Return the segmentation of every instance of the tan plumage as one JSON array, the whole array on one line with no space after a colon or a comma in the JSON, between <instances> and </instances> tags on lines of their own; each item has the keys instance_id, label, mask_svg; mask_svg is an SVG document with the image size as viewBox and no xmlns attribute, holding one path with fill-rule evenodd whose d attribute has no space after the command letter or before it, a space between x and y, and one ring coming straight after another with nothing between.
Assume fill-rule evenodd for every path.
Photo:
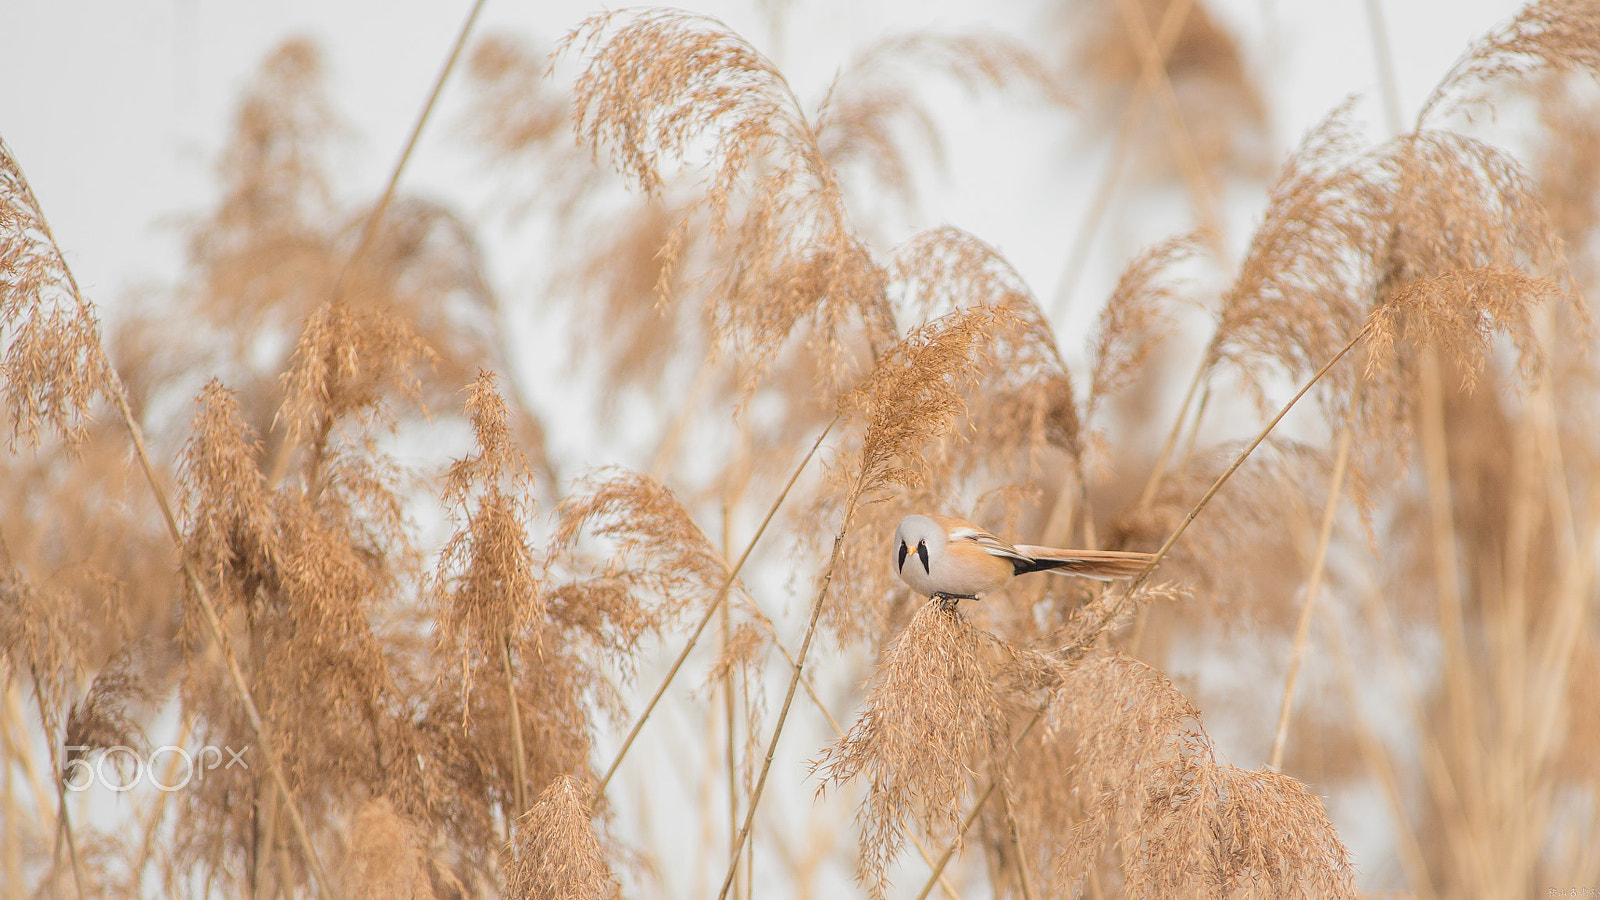
<instances>
[{"instance_id":1,"label":"tan plumage","mask_svg":"<svg viewBox=\"0 0 1600 900\"><path fill-rule=\"evenodd\" d=\"M1017 575L1048 570L1104 580L1131 577L1141 571L1152 559L1151 554L1134 552L1062 549L1023 544L1013 545L963 519L944 516L910 515L900 522L894 539L898 575L917 592L930 596L978 599L1004 586Z\"/></svg>"}]
</instances>

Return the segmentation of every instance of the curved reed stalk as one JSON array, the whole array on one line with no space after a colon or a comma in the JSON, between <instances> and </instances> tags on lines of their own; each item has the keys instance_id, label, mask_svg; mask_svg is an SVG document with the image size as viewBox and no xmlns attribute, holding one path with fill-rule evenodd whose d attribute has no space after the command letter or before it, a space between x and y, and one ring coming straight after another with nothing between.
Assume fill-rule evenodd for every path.
<instances>
[{"instance_id":1,"label":"curved reed stalk","mask_svg":"<svg viewBox=\"0 0 1600 900\"><path fill-rule=\"evenodd\" d=\"M1195 518L1199 515L1237 470L1288 413L1332 368L1374 330L1370 321L1316 372L1261 430L1246 448L1239 453L1231 464L1216 480L1169 536L1143 571L1133 581L1127 590L1130 594L1148 581L1149 576L1165 557Z\"/></svg>"},{"instance_id":2,"label":"curved reed stalk","mask_svg":"<svg viewBox=\"0 0 1600 900\"><path fill-rule=\"evenodd\" d=\"M793 666L793 672L754 788L752 792L744 822L730 855L729 867L717 899L726 900L737 874L739 860L750 835L756 811L763 793L781 735L796 692L823 607L827 598L844 539L849 530L858 499L854 491L846 509L844 523L836 536L829 562L822 576L822 581L813 604L807 629ZM856 484L864 480L865 472Z\"/></svg>"},{"instance_id":3,"label":"curved reed stalk","mask_svg":"<svg viewBox=\"0 0 1600 900\"><path fill-rule=\"evenodd\" d=\"M1194 0L1177 0L1167 6L1154 39L1155 49L1153 67L1143 70L1140 80L1118 123L1106 169L1097 183L1096 192L1085 210L1067 257L1067 262L1052 305L1055 312L1060 312L1070 303L1101 221L1107 211L1123 165L1131 155L1128 151L1133 132L1144 114L1145 106L1158 81L1166 79L1165 63L1177 41Z\"/></svg>"},{"instance_id":4,"label":"curved reed stalk","mask_svg":"<svg viewBox=\"0 0 1600 900\"><path fill-rule=\"evenodd\" d=\"M486 0L475 0L414 124L405 146L396 161L379 201L364 220L357 245L341 268L331 301L337 306L346 302L347 287L350 275L369 250L393 200L398 183L447 80L454 68ZM285 436L271 465L268 484L278 484L285 476L297 445L292 436Z\"/></svg>"},{"instance_id":5,"label":"curved reed stalk","mask_svg":"<svg viewBox=\"0 0 1600 900\"><path fill-rule=\"evenodd\" d=\"M723 602L747 559L788 496L791 490L838 420L837 415L821 432L769 509L763 520L709 603L700 621L627 736L610 765L591 793L590 801L591 805L602 795L640 732L697 642Z\"/></svg>"},{"instance_id":6,"label":"curved reed stalk","mask_svg":"<svg viewBox=\"0 0 1600 900\"><path fill-rule=\"evenodd\" d=\"M1274 770L1281 770L1299 671L1306 652L1313 614L1324 571L1326 558L1350 457L1354 429L1347 425L1340 433L1312 566L1298 620L1276 728L1268 765Z\"/></svg>"}]
</instances>

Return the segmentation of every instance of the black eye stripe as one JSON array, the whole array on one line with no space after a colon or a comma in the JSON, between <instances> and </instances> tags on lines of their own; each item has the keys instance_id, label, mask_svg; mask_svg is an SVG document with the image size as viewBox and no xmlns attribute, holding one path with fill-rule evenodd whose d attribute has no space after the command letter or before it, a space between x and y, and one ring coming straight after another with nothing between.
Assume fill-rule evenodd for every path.
<instances>
[{"instance_id":1,"label":"black eye stripe","mask_svg":"<svg viewBox=\"0 0 1600 900\"><path fill-rule=\"evenodd\" d=\"M903 540L900 544L898 555L897 569L903 569L908 553L908 546Z\"/></svg>"},{"instance_id":2,"label":"black eye stripe","mask_svg":"<svg viewBox=\"0 0 1600 900\"><path fill-rule=\"evenodd\" d=\"M925 541L919 541L916 552L924 568L925 572L931 575L929 552Z\"/></svg>"}]
</instances>

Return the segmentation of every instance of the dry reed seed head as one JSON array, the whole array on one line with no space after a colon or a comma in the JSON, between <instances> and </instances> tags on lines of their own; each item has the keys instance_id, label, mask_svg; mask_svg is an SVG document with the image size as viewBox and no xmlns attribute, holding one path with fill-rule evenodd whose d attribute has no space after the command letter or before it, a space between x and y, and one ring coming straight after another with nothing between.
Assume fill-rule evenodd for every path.
<instances>
[{"instance_id":1,"label":"dry reed seed head","mask_svg":"<svg viewBox=\"0 0 1600 900\"><path fill-rule=\"evenodd\" d=\"M547 76L550 66L549 58L510 34L492 34L480 41L471 55L467 73L475 90L472 108L467 117L474 144L485 148L492 155L504 161L537 159L549 152L558 139L566 136L569 112L568 99L551 90Z\"/></svg>"},{"instance_id":2,"label":"dry reed seed head","mask_svg":"<svg viewBox=\"0 0 1600 900\"><path fill-rule=\"evenodd\" d=\"M400 504L393 485L368 446L361 455L335 454L326 468L326 487L314 499L296 491L272 492L267 487L233 396L214 381L202 394L194 433L184 451L181 470L187 524L185 545L206 578L222 589L214 595L225 616L230 606L242 608L243 634L233 642L292 788L314 830L326 825L351 793L404 783L384 761L408 719L372 623L380 603L390 595L413 555L398 524ZM238 806L239 793L260 787L259 774L204 783L182 799L185 815L178 840L182 857L213 871L255 847L253 805ZM194 716L197 737L218 746L244 746L256 743L235 692L214 664L187 667L183 700ZM184 628L194 636L193 616L185 616Z\"/></svg>"},{"instance_id":3,"label":"dry reed seed head","mask_svg":"<svg viewBox=\"0 0 1600 900\"><path fill-rule=\"evenodd\" d=\"M1587 70L1590 75L1600 74L1600 4L1592 0L1541 0L1527 4L1511 22L1474 43L1432 92L1417 116L1418 129L1431 125L1434 120L1486 101L1487 93L1495 84L1525 78L1542 70L1566 71Z\"/></svg>"},{"instance_id":4,"label":"dry reed seed head","mask_svg":"<svg viewBox=\"0 0 1600 900\"><path fill-rule=\"evenodd\" d=\"M1152 786L1159 797L1145 810L1148 817L1137 827L1156 836L1124 862L1125 894L1131 897L1193 896L1208 891L1212 896L1357 898L1349 852L1329 820L1321 800L1290 776L1268 771L1249 771L1213 761L1209 752L1185 757Z\"/></svg>"},{"instance_id":5,"label":"dry reed seed head","mask_svg":"<svg viewBox=\"0 0 1600 900\"><path fill-rule=\"evenodd\" d=\"M279 525L282 514L279 499L268 487L259 462L260 445L242 417L236 394L216 380L211 380L198 396L191 432L179 458L178 501L184 517L184 552L192 557L198 569L223 591L217 598L220 611L234 604L250 604L254 587L280 568L285 551Z\"/></svg>"},{"instance_id":6,"label":"dry reed seed head","mask_svg":"<svg viewBox=\"0 0 1600 900\"><path fill-rule=\"evenodd\" d=\"M221 203L194 228L190 256L198 277L179 299L214 331L192 341L207 343L196 365L218 368L240 388L249 419L265 432L280 391L273 381L286 364L281 356L262 357L262 347L296 346L305 323L328 301L361 307L371 323L381 309L413 323L410 327L429 347L429 362L448 391L470 379L477 363L498 358L493 319L497 302L482 275L482 257L470 228L453 213L437 204L403 196L395 198L369 235L369 209L342 210L331 198L323 177L324 150L335 124L321 92L321 73L310 45L290 45L267 63L239 114L234 141L224 160L225 191ZM445 390L434 388L425 399L446 403ZM417 392L433 386L423 381L414 387ZM364 240L360 260L351 258Z\"/></svg>"},{"instance_id":7,"label":"dry reed seed head","mask_svg":"<svg viewBox=\"0 0 1600 900\"><path fill-rule=\"evenodd\" d=\"M502 810L514 810L518 799L514 733L502 656L475 651L458 659L439 658L419 728L430 751L428 767L439 772L445 783L439 793L450 812L443 818L450 834L477 866L485 865L484 855L501 827L496 821ZM516 642L513 676L524 750L523 768L529 792L537 792L563 773L589 773L593 731L602 712L617 714L619 706L614 688L599 672L605 647L583 634L577 626L562 625L559 592L552 592L550 633L556 636L531 650L525 637Z\"/></svg>"},{"instance_id":8,"label":"dry reed seed head","mask_svg":"<svg viewBox=\"0 0 1600 900\"><path fill-rule=\"evenodd\" d=\"M337 293L344 301L371 309L388 311L426 344L429 364L439 382L452 388L472 378L479 363L503 356L497 332L499 302L486 280L481 248L471 226L451 209L434 202L402 195L391 202L359 261L351 263L342 288L330 284L327 297ZM356 213L333 251L343 256L346 247L352 248L372 212L363 209Z\"/></svg>"},{"instance_id":9,"label":"dry reed seed head","mask_svg":"<svg viewBox=\"0 0 1600 900\"><path fill-rule=\"evenodd\" d=\"M1092 421L1106 399L1122 391L1144 372L1145 364L1155 350L1174 330L1175 323L1170 309L1183 299L1184 285L1170 272L1197 254L1204 236L1200 231L1164 240L1141 252L1125 267L1110 297L1098 316L1090 344L1091 374L1083 415L1084 421Z\"/></svg>"},{"instance_id":10,"label":"dry reed seed head","mask_svg":"<svg viewBox=\"0 0 1600 900\"><path fill-rule=\"evenodd\" d=\"M324 303L308 318L296 344L289 370L284 375L284 400L276 418L292 444L313 440L321 450L336 422L356 412L373 419L385 417L384 402L391 392L412 403L421 403L421 381L416 368L434 364L438 357L408 321L376 309L355 308L343 303Z\"/></svg>"},{"instance_id":11,"label":"dry reed seed head","mask_svg":"<svg viewBox=\"0 0 1600 900\"><path fill-rule=\"evenodd\" d=\"M586 800L588 788L570 775L561 775L546 787L531 810L518 819L515 837L503 854L503 895L510 900L609 900L620 895L620 888L608 865Z\"/></svg>"},{"instance_id":12,"label":"dry reed seed head","mask_svg":"<svg viewBox=\"0 0 1600 900\"><path fill-rule=\"evenodd\" d=\"M704 311L674 300L687 287L682 272L699 249L697 228L681 228L676 214L663 203L645 198L605 224L603 236L585 238L586 251L570 276L578 288L595 301L584 305L587 327L578 328L585 355L600 360L606 384L658 390L665 386L660 374L689 347L703 347L711 332ZM619 389L609 392L606 401L615 404L625 392Z\"/></svg>"},{"instance_id":13,"label":"dry reed seed head","mask_svg":"<svg viewBox=\"0 0 1600 900\"><path fill-rule=\"evenodd\" d=\"M1374 263L1387 230L1379 168L1358 155L1360 143L1347 101L1311 130L1285 163L1270 194L1264 220L1253 236L1235 281L1224 294L1217 328L1207 351L1208 365L1227 364L1264 407L1264 363L1275 363L1296 378L1304 378L1332 357L1360 327L1369 305ZM1355 381L1345 370L1330 371L1328 396L1346 396Z\"/></svg>"},{"instance_id":14,"label":"dry reed seed head","mask_svg":"<svg viewBox=\"0 0 1600 900\"><path fill-rule=\"evenodd\" d=\"M782 76L767 58L717 20L663 8L610 12L585 19L559 46L558 56L575 50L589 59L574 88L573 124L581 139L597 151L607 150L614 168L644 193L658 193L666 181L664 166L709 142L708 156L714 169L708 201L716 214L714 230L725 220L731 194L747 169L774 147L797 150L811 141L810 129Z\"/></svg>"},{"instance_id":15,"label":"dry reed seed head","mask_svg":"<svg viewBox=\"0 0 1600 900\"><path fill-rule=\"evenodd\" d=\"M1542 352L1533 333L1531 314L1535 306L1570 297L1558 281L1505 267L1489 266L1478 268L1453 270L1407 283L1372 313L1368 378L1380 369L1394 364L1397 342L1440 348L1457 360L1465 389L1471 389L1485 365L1494 333L1508 332L1519 351L1519 369L1525 378L1535 378L1542 364Z\"/></svg>"},{"instance_id":16,"label":"dry reed seed head","mask_svg":"<svg viewBox=\"0 0 1600 900\"><path fill-rule=\"evenodd\" d=\"M800 335L807 350L818 357L817 373L822 379L811 389L832 394L853 381L867 358L876 359L895 338L893 315L886 297L887 277L868 249L849 230L835 196L830 216L813 215L786 197L762 191L741 222L732 257L712 295L709 310L716 339L741 353L744 397L751 395L792 336Z\"/></svg>"},{"instance_id":17,"label":"dry reed seed head","mask_svg":"<svg viewBox=\"0 0 1600 900\"><path fill-rule=\"evenodd\" d=\"M841 399L841 411L864 424L859 468L854 471L847 508L863 495L895 486L912 487L925 479L927 444L953 431L967 411L966 396L984 374L991 355L994 336L1022 322L1017 310L1001 307L979 306L955 311L916 328L886 354L858 387Z\"/></svg>"},{"instance_id":18,"label":"dry reed seed head","mask_svg":"<svg viewBox=\"0 0 1600 900\"><path fill-rule=\"evenodd\" d=\"M38 444L41 426L47 427L70 445L77 445L85 435L86 421L96 398L114 389L113 376L100 341L100 326L93 307L80 294L17 159L6 144L0 140L0 347L0 385L9 421L8 443Z\"/></svg>"},{"instance_id":19,"label":"dry reed seed head","mask_svg":"<svg viewBox=\"0 0 1600 900\"><path fill-rule=\"evenodd\" d=\"M890 37L872 45L847 64L830 89L817 130L821 154L838 171L846 175L858 167L871 175L865 182L874 191L892 193L908 211L916 199L911 174L917 158L911 152L926 153L942 168L946 162L943 142L930 107L916 90L930 74L943 75L970 92L1036 92L1051 100L1064 103L1063 90L1030 47L998 34L943 35L927 31Z\"/></svg>"},{"instance_id":20,"label":"dry reed seed head","mask_svg":"<svg viewBox=\"0 0 1600 900\"><path fill-rule=\"evenodd\" d=\"M1269 168L1266 105L1237 39L1202 2L1179 0L1081 0L1061 6L1055 18L1074 46L1069 57L1078 76L1097 97L1096 105L1107 129L1121 115L1142 79L1144 49L1127 19L1131 15L1142 16L1151 39L1156 39L1172 6L1183 2L1186 12L1164 67L1196 156L1205 170L1259 176ZM1174 157L1172 140L1161 117L1151 115L1139 141L1145 168L1165 178L1182 163Z\"/></svg>"},{"instance_id":21,"label":"dry reed seed head","mask_svg":"<svg viewBox=\"0 0 1600 900\"><path fill-rule=\"evenodd\" d=\"M706 145L710 179L703 202L712 236L721 243L732 230L728 260L712 290L708 307L718 342L734 346L750 360L746 397L785 341L805 323L810 348L824 356L831 387L844 382L846 354L861 336L875 352L893 339L892 317L884 299L884 274L851 229L835 175L819 149L817 134L782 76L767 58L715 20L664 10L648 10L592 16L564 42L563 52L579 46L590 58L575 87L574 121L581 138L593 147L607 149L616 169L643 192L658 195L666 181L663 167L669 158L683 159L690 151ZM666 259L673 264L683 241L669 242Z\"/></svg>"},{"instance_id":22,"label":"dry reed seed head","mask_svg":"<svg viewBox=\"0 0 1600 900\"><path fill-rule=\"evenodd\" d=\"M1199 713L1160 672L1119 652L1089 657L1062 669L1062 680L1048 710L1042 741L1072 741L1075 756L1070 778L1078 785L1079 825L1056 865L1063 890L1076 891L1097 861L1113 848L1119 855L1128 896L1355 896L1348 852L1339 840L1319 800L1288 776L1265 772L1247 772L1216 761L1214 748L1199 722Z\"/></svg>"},{"instance_id":23,"label":"dry reed seed head","mask_svg":"<svg viewBox=\"0 0 1600 900\"><path fill-rule=\"evenodd\" d=\"M821 777L820 791L865 774L868 791L857 814L860 850L857 873L873 898L883 897L885 873L903 846L907 821L916 821L926 835L948 837L955 833L970 792L970 779L984 771L986 760L999 766L1009 718L1019 707L1019 699L1009 687L1004 657L994 645L995 639L973 627L964 617L944 610L938 600L927 601L884 654L858 720L838 743L824 750L812 769Z\"/></svg>"},{"instance_id":24,"label":"dry reed seed head","mask_svg":"<svg viewBox=\"0 0 1600 900\"><path fill-rule=\"evenodd\" d=\"M464 408L475 433L477 454L455 461L445 477L444 502L451 508L456 528L442 550L432 584L439 603L442 632L448 645L462 649L463 690L471 693L473 680L469 657L493 661L500 658L503 642L518 643L529 626L535 626L534 644L540 644L545 608L535 555L528 532L533 515L533 478L524 456L511 437L508 408L495 387L496 376L482 370L469 389Z\"/></svg>"},{"instance_id":25,"label":"dry reed seed head","mask_svg":"<svg viewBox=\"0 0 1600 900\"><path fill-rule=\"evenodd\" d=\"M334 130L334 117L322 88L324 66L321 52L311 40L291 39L278 46L259 67L257 76L235 114L233 137L220 165L225 181L224 209L257 216L269 210L278 221L297 222L322 220L329 209L329 192L321 172L320 153Z\"/></svg>"},{"instance_id":26,"label":"dry reed seed head","mask_svg":"<svg viewBox=\"0 0 1600 900\"><path fill-rule=\"evenodd\" d=\"M1590 284L1600 272L1594 231L1600 220L1600 91L1591 80L1552 74L1533 87L1545 136L1539 147L1534 168L1541 201L1569 253L1579 283Z\"/></svg>"},{"instance_id":27,"label":"dry reed seed head","mask_svg":"<svg viewBox=\"0 0 1600 900\"><path fill-rule=\"evenodd\" d=\"M1449 269L1488 266L1523 267L1538 275L1562 275L1564 264L1561 242L1540 199L1537 185L1512 155L1483 141L1451 132L1421 132L1400 138L1370 154L1381 167L1386 189L1384 216L1387 228L1378 261L1378 302L1382 303L1389 290L1410 280L1435 275Z\"/></svg>"},{"instance_id":28,"label":"dry reed seed head","mask_svg":"<svg viewBox=\"0 0 1600 900\"><path fill-rule=\"evenodd\" d=\"M84 752L122 746L144 752L149 745L139 721L153 714L156 701L170 689L174 667L164 658L151 640L129 641L97 672L85 697L70 706L63 746L79 748L75 756L81 756ZM114 760L118 764L129 762L126 758Z\"/></svg>"},{"instance_id":29,"label":"dry reed seed head","mask_svg":"<svg viewBox=\"0 0 1600 900\"><path fill-rule=\"evenodd\" d=\"M79 611L71 596L54 591L49 585L36 585L14 566L0 544L0 661L5 667L0 673L8 685L12 678L25 679L32 684L52 747L62 732L61 713L77 690L78 680L85 667L88 632L77 619Z\"/></svg>"},{"instance_id":30,"label":"dry reed seed head","mask_svg":"<svg viewBox=\"0 0 1600 900\"><path fill-rule=\"evenodd\" d=\"M991 371L974 393L972 433L982 446L957 451L958 459L993 462L999 478L1008 480L1022 470L1031 474L1038 469L1037 456L1046 445L1058 447L1075 460L1081 451L1080 422L1072 381L1059 352L1047 320L1021 276L995 248L967 232L948 226L921 233L896 252L891 279L902 299L921 318L970 306L990 306L1007 310L1016 321L992 331L993 356L1007 362Z\"/></svg>"},{"instance_id":31,"label":"dry reed seed head","mask_svg":"<svg viewBox=\"0 0 1600 900\"><path fill-rule=\"evenodd\" d=\"M355 900L435 900L436 895L429 877L427 857L419 830L401 816L388 798L381 796L363 803L350 829L349 846L344 862L345 895Z\"/></svg>"},{"instance_id":32,"label":"dry reed seed head","mask_svg":"<svg viewBox=\"0 0 1600 900\"><path fill-rule=\"evenodd\" d=\"M712 599L728 580L729 566L671 490L644 474L618 468L604 469L582 479L558 510L559 525L551 543L556 554L572 557L582 533L616 542L606 567L607 574L628 584L630 592L646 591L660 599L659 609L647 611L637 597L634 601L652 621L659 622ZM728 589L743 590L736 582Z\"/></svg>"},{"instance_id":33,"label":"dry reed seed head","mask_svg":"<svg viewBox=\"0 0 1600 900\"><path fill-rule=\"evenodd\" d=\"M323 171L325 153L335 132L335 119L322 89L321 53L307 40L286 41L263 63L235 115L232 135L219 163L223 184L221 203L191 233L188 257L199 274L195 309L232 332L232 325L251 335L270 326L285 327L305 316L330 294L342 261L332 257L327 223L339 217Z\"/></svg>"}]
</instances>

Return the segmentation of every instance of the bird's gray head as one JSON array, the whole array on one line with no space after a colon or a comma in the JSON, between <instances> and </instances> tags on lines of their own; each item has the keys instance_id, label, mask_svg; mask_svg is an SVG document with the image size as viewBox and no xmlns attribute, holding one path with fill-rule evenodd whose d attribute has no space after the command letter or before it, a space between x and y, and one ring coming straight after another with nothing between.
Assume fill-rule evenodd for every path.
<instances>
[{"instance_id":1,"label":"bird's gray head","mask_svg":"<svg viewBox=\"0 0 1600 900\"><path fill-rule=\"evenodd\" d=\"M916 514L905 517L898 525L895 536L895 551L898 571L904 575L908 565L919 566L924 576L930 572L930 559L942 551L947 539L944 529L931 518L925 515Z\"/></svg>"}]
</instances>

